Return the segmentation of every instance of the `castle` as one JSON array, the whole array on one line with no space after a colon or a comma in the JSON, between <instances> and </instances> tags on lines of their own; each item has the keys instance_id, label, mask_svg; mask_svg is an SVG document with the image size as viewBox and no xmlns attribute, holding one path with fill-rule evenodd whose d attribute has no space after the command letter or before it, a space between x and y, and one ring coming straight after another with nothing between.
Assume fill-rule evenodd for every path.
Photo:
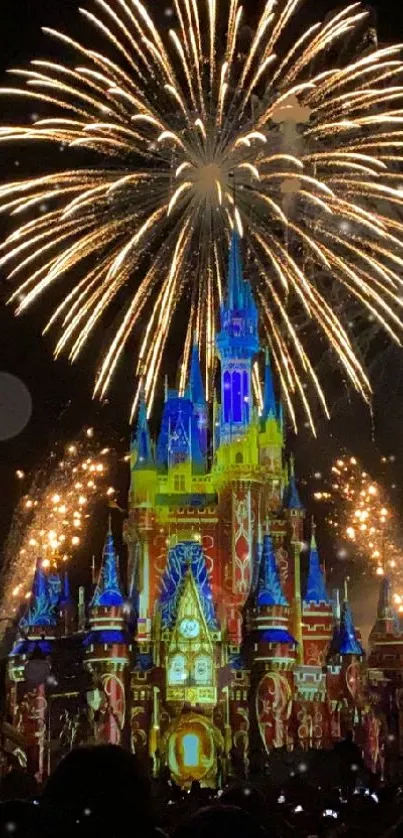
<instances>
[{"instance_id":1,"label":"castle","mask_svg":"<svg viewBox=\"0 0 403 838\"><path fill-rule=\"evenodd\" d=\"M67 579L46 571L38 560L31 600L8 663L8 711L10 720L25 738L28 766L42 779L63 753L79 742L119 742L152 764L153 775L169 775L184 788L196 780L211 788L223 783L229 775L245 776L260 768L273 748L326 748L353 729L376 769L379 755L379 725L368 699L364 682L363 651L346 596L341 605L329 596L313 529L307 526L291 460L287 461L282 406L276 396L269 356L265 356L264 407L259 414L253 399L253 364L259 351L258 314L250 287L243 275L239 236L232 234L226 299L222 305L216 346L221 372L221 405L215 400L212 422L204 390L197 345L193 346L188 387L183 395L168 389L156 446L150 436L145 405L142 401L131 443L129 513L123 530L128 554L128 584L123 587L112 531L107 533L98 581L86 602L81 588L77 610L73 605ZM301 549L307 537L310 541L304 585L301 579Z\"/></svg>"}]
</instances>

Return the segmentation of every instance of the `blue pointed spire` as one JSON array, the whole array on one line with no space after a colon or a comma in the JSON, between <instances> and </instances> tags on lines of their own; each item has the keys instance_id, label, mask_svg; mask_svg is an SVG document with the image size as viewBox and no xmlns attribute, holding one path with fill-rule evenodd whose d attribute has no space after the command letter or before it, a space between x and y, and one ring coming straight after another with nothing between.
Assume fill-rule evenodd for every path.
<instances>
[{"instance_id":1,"label":"blue pointed spire","mask_svg":"<svg viewBox=\"0 0 403 838\"><path fill-rule=\"evenodd\" d=\"M38 559L33 582L31 598L29 608L27 613L20 622L21 627L28 628L51 626L56 626L57 622L57 610L53 601L49 587L47 576L44 570L42 560Z\"/></svg>"},{"instance_id":2,"label":"blue pointed spire","mask_svg":"<svg viewBox=\"0 0 403 838\"><path fill-rule=\"evenodd\" d=\"M228 280L228 300L229 308L235 310L241 310L245 307L244 294L244 286L241 254L240 247L240 237L238 233L234 228L231 239L229 255Z\"/></svg>"},{"instance_id":3,"label":"blue pointed spire","mask_svg":"<svg viewBox=\"0 0 403 838\"><path fill-rule=\"evenodd\" d=\"M281 605L285 606L289 605L282 589L271 537L269 534L265 534L263 542L263 547L256 595L257 607L264 606Z\"/></svg>"},{"instance_id":4,"label":"blue pointed spire","mask_svg":"<svg viewBox=\"0 0 403 838\"><path fill-rule=\"evenodd\" d=\"M266 349L265 378L263 419L266 420L269 418L277 418L277 406L274 388L273 378L270 360L269 351Z\"/></svg>"},{"instance_id":5,"label":"blue pointed spire","mask_svg":"<svg viewBox=\"0 0 403 838\"><path fill-rule=\"evenodd\" d=\"M364 652L362 647L358 640L356 630L354 624L352 612L348 601L347 586L347 580L345 583L345 595L344 602L342 607L340 625L337 641L337 650L340 655L350 655L363 656Z\"/></svg>"},{"instance_id":6,"label":"blue pointed spire","mask_svg":"<svg viewBox=\"0 0 403 838\"><path fill-rule=\"evenodd\" d=\"M111 523L109 520L109 527L104 546L102 561L98 582L90 607L104 607L122 606L124 603L124 599L120 585L119 577L118 560L111 528Z\"/></svg>"},{"instance_id":7,"label":"blue pointed spire","mask_svg":"<svg viewBox=\"0 0 403 838\"><path fill-rule=\"evenodd\" d=\"M137 428L134 437L134 446L137 451L137 460L134 468L137 470L143 469L154 465L154 459L151 440L149 430L146 405L144 395L142 395L140 401Z\"/></svg>"},{"instance_id":8,"label":"blue pointed spire","mask_svg":"<svg viewBox=\"0 0 403 838\"><path fill-rule=\"evenodd\" d=\"M306 604L314 603L317 604L324 603L329 604L330 602L326 589L324 577L320 563L315 534L315 528L313 525L310 549L309 568L306 592L304 600Z\"/></svg>"},{"instance_id":9,"label":"blue pointed spire","mask_svg":"<svg viewBox=\"0 0 403 838\"><path fill-rule=\"evenodd\" d=\"M290 463L289 483L285 493L285 505L288 509L299 510L304 509L297 487L295 475L295 469L294 458L291 456Z\"/></svg>"},{"instance_id":10,"label":"blue pointed spire","mask_svg":"<svg viewBox=\"0 0 403 838\"><path fill-rule=\"evenodd\" d=\"M195 336L192 349L190 373L190 394L193 405L205 405L206 402L204 386L201 371L199 353L197 341Z\"/></svg>"}]
</instances>

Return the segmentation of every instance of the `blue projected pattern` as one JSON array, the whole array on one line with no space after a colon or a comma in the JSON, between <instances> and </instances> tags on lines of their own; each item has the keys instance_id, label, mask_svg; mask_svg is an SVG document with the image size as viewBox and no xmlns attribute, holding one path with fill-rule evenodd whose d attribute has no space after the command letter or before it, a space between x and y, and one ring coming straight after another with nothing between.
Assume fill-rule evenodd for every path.
<instances>
[{"instance_id":1,"label":"blue projected pattern","mask_svg":"<svg viewBox=\"0 0 403 838\"><path fill-rule=\"evenodd\" d=\"M118 562L113 539L112 533L108 532L103 553L103 557L99 580L91 605L92 607L113 606L120 606L124 604L124 599L120 587L118 569Z\"/></svg>"},{"instance_id":2,"label":"blue projected pattern","mask_svg":"<svg viewBox=\"0 0 403 838\"><path fill-rule=\"evenodd\" d=\"M171 549L169 553L167 569L162 579L160 596L159 600L162 618L162 627L167 628L172 628L176 619L178 606L184 580L187 572L190 568L198 590L200 601L208 627L214 630L218 628L214 607L213 599L203 551L201 545L194 542L182 542Z\"/></svg>"},{"instance_id":3,"label":"blue projected pattern","mask_svg":"<svg viewBox=\"0 0 403 838\"><path fill-rule=\"evenodd\" d=\"M288 605L286 598L283 592L281 584L272 542L270 535L266 534L264 537L263 550L260 566L257 591L257 602L258 606L265 606L280 605L284 606Z\"/></svg>"},{"instance_id":4,"label":"blue projected pattern","mask_svg":"<svg viewBox=\"0 0 403 838\"><path fill-rule=\"evenodd\" d=\"M55 600L55 593L51 588L46 574L38 562L34 578L32 590L32 596L29 608L27 612L20 621L20 626L23 628L37 627L56 626L57 622L57 614L58 596Z\"/></svg>"}]
</instances>

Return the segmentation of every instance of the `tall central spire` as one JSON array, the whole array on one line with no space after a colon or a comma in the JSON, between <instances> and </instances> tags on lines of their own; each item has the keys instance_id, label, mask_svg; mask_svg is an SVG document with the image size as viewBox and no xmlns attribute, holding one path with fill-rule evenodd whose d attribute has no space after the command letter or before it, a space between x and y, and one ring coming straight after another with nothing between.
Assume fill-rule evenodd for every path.
<instances>
[{"instance_id":1,"label":"tall central spire","mask_svg":"<svg viewBox=\"0 0 403 838\"><path fill-rule=\"evenodd\" d=\"M252 394L252 361L259 349L258 330L258 313L249 284L243 277L239 233L233 231L230 245L228 279L228 290L226 299L221 309L221 329L217 337L217 348L221 363L221 395L222 401L221 426L221 442L229 442L236 435L244 433L249 426L251 418Z\"/></svg>"},{"instance_id":2,"label":"tall central spire","mask_svg":"<svg viewBox=\"0 0 403 838\"><path fill-rule=\"evenodd\" d=\"M229 256L228 294L228 303L230 308L234 310L241 310L244 306L244 285L241 254L240 247L240 237L238 232L234 229L231 240Z\"/></svg>"}]
</instances>

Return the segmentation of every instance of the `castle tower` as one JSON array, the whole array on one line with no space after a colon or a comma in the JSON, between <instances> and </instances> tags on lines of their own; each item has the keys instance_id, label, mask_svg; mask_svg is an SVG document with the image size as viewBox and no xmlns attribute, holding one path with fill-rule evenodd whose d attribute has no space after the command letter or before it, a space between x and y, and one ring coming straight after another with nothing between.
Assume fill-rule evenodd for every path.
<instances>
[{"instance_id":1,"label":"castle tower","mask_svg":"<svg viewBox=\"0 0 403 838\"><path fill-rule=\"evenodd\" d=\"M305 595L303 601L303 639L304 661L305 665L323 668L326 662L327 656L333 633L333 613L331 601L327 593L324 575L320 562L316 539L315 526L313 525L311 538L309 560L309 568Z\"/></svg>"},{"instance_id":2,"label":"castle tower","mask_svg":"<svg viewBox=\"0 0 403 838\"><path fill-rule=\"evenodd\" d=\"M258 317L250 286L243 278L239 236L235 231L232 236L229 259L228 291L226 300L221 309L221 330L217 336L217 349L221 364L221 392L220 437L213 470L213 477L219 498L220 540L223 596L227 621L227 630L234 644L240 644L242 637L242 609L249 596L254 573L257 533L252 522L261 518L261 487L257 481L252 479L252 473L259 469L259 447L258 443L259 427L257 413L253 408L252 379L252 361L259 348L258 337ZM225 556L231 556L230 562L225 563Z\"/></svg>"},{"instance_id":3,"label":"castle tower","mask_svg":"<svg viewBox=\"0 0 403 838\"><path fill-rule=\"evenodd\" d=\"M293 688L292 670L295 664L295 640L290 631L290 607L282 589L271 537L268 533L264 537L263 549L255 600L254 614L252 620L252 634L253 642L251 656L252 678L252 694L254 702L253 715L256 724L255 735L255 746L263 744L266 752L276 747L282 747L288 744L288 725L291 713Z\"/></svg>"},{"instance_id":4,"label":"castle tower","mask_svg":"<svg viewBox=\"0 0 403 838\"><path fill-rule=\"evenodd\" d=\"M341 610L340 624L336 625L328 656L328 669L327 686L332 712L332 719L333 739L335 735L335 730L339 731L338 735L342 737L359 722L363 696L362 670L361 663L364 653L354 622L352 613L348 598L347 582L346 580L344 598Z\"/></svg>"},{"instance_id":5,"label":"castle tower","mask_svg":"<svg viewBox=\"0 0 403 838\"><path fill-rule=\"evenodd\" d=\"M287 597L293 602L293 628L298 645L297 650L298 663L302 664L303 656L302 614L301 575L301 551L304 541L304 526L305 510L298 491L296 480L294 457L290 457L288 483L284 493L285 518L288 525L288 534L290 547L287 566L284 571L285 580L284 585Z\"/></svg>"},{"instance_id":6,"label":"castle tower","mask_svg":"<svg viewBox=\"0 0 403 838\"><path fill-rule=\"evenodd\" d=\"M37 561L30 602L27 613L21 620L19 625L20 633L9 657L8 674L8 703L14 726L19 730L25 739L27 755L27 770L41 782L46 776L47 763L46 756L47 702L47 679L50 674L50 659L56 638L58 618L57 610L42 560Z\"/></svg>"},{"instance_id":7,"label":"castle tower","mask_svg":"<svg viewBox=\"0 0 403 838\"><path fill-rule=\"evenodd\" d=\"M89 609L89 629L84 641L86 651L85 664L92 676L94 686L100 688L102 696L102 702L98 712L98 718L94 722L97 740L114 744L124 744L127 717L126 704L128 667L131 649L130 642L126 629L124 608L125 602L119 578L118 560L111 528L111 520L105 542L98 582Z\"/></svg>"},{"instance_id":8,"label":"castle tower","mask_svg":"<svg viewBox=\"0 0 403 838\"><path fill-rule=\"evenodd\" d=\"M369 679L372 693L377 697L378 705L384 714L384 718L388 718L388 730L383 730L390 735L388 749L398 755L403 753L403 633L400 619L393 606L392 589L390 581L387 577L383 577L380 584L379 597L376 620L369 637L369 655L368 659ZM395 712L390 712L393 707Z\"/></svg>"},{"instance_id":9,"label":"castle tower","mask_svg":"<svg viewBox=\"0 0 403 838\"><path fill-rule=\"evenodd\" d=\"M231 442L237 437L242 437L248 429L252 419L252 361L259 349L258 332L258 314L249 284L243 278L239 234L233 231L229 259L228 286L227 298L221 309L221 329L217 337L217 348L221 364L221 406L220 445Z\"/></svg>"},{"instance_id":10,"label":"castle tower","mask_svg":"<svg viewBox=\"0 0 403 838\"><path fill-rule=\"evenodd\" d=\"M149 641L151 630L151 610L150 577L151 573L149 547L150 536L154 526L154 514L157 485L157 471L153 447L150 435L145 400L143 395L140 402L137 426L132 438L131 447L131 465L130 516L125 528L125 539L128 546L128 587L131 607L137 620L137 636L140 642Z\"/></svg>"}]
</instances>

